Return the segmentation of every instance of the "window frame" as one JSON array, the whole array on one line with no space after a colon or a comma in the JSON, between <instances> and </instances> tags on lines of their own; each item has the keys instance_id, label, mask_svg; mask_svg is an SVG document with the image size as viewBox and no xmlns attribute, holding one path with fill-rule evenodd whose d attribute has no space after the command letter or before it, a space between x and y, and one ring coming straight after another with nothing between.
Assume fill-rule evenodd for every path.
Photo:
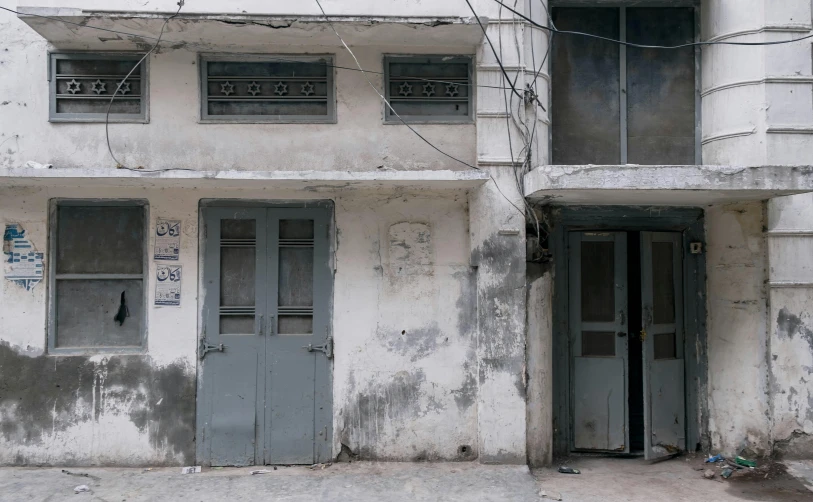
<instances>
[{"instance_id":1,"label":"window frame","mask_svg":"<svg viewBox=\"0 0 813 502\"><path fill-rule=\"evenodd\" d=\"M289 53L273 54L240 54L218 53L199 53L197 63L199 68L198 75L198 90L199 112L198 124L219 123L248 124L333 124L337 123L337 104L335 54L293 54ZM245 62L285 62L272 59L290 59L294 62L305 62L327 60L328 69L326 73L327 81L327 104L329 113L325 116L301 115L289 115L285 116L273 115L209 115L207 109L208 89L207 85L208 73L207 63L214 61Z\"/></svg>"},{"instance_id":2,"label":"window frame","mask_svg":"<svg viewBox=\"0 0 813 502\"><path fill-rule=\"evenodd\" d=\"M390 62L408 62L414 58L428 59L430 63L457 62L465 62L468 67L469 90L468 97L469 114L465 117L444 115L430 116L408 116L400 115L404 122L392 113L386 103L382 103L383 107L383 124L388 125L401 125L405 122L411 124L451 124L458 125L475 123L476 115L475 105L476 101L476 74L474 62L475 56L470 54L385 54L383 58L383 82L386 101L391 103L390 88Z\"/></svg>"},{"instance_id":3,"label":"window frame","mask_svg":"<svg viewBox=\"0 0 813 502\"><path fill-rule=\"evenodd\" d=\"M151 238L151 225L148 199L77 199L55 198L49 201L49 213L48 246L49 258L47 262L48 284L47 350L48 355L83 355L106 354L143 354L147 352L148 315L150 291L150 269L149 254ZM142 251L142 305L140 345L134 346L56 347L57 330L56 265L58 226L58 208L66 206L81 207L141 207L143 212L144 226L144 239ZM109 277L110 274L84 274L92 281L94 275Z\"/></svg>"},{"instance_id":4,"label":"window frame","mask_svg":"<svg viewBox=\"0 0 813 502\"><path fill-rule=\"evenodd\" d=\"M56 65L58 60L131 60L135 63L144 57L144 53L132 52L69 51L68 52L48 51L48 68L47 73L49 84L48 96L49 100L49 123L104 123L106 119L106 113L56 113ZM110 123L149 123L149 58L145 58L140 65L141 94L141 112L137 114L118 114L110 113L109 118Z\"/></svg>"},{"instance_id":5,"label":"window frame","mask_svg":"<svg viewBox=\"0 0 813 502\"><path fill-rule=\"evenodd\" d=\"M619 12L620 39L626 42L626 8L692 8L694 12L693 26L694 34L694 42L701 42L701 10L699 0L676 0L669 2L662 0L647 0L643 1L621 0L604 3L594 0L551 0L550 9L562 7L569 8L617 8ZM703 165L702 150L703 141L702 134L702 104L701 100L702 84L702 51L700 46L694 46L695 115L694 128L694 165ZM618 165L626 165L628 153L627 118L627 82L626 67L627 63L626 46L619 45L619 62L621 74L620 89L620 122L621 128L619 142L621 153ZM549 164L554 165L565 165L555 163L553 159L553 130L556 126L555 119L555 105L552 98L552 84L548 90L549 116L551 120L548 130L548 138ZM552 80L554 77L554 70L555 60L552 46L548 72Z\"/></svg>"}]
</instances>

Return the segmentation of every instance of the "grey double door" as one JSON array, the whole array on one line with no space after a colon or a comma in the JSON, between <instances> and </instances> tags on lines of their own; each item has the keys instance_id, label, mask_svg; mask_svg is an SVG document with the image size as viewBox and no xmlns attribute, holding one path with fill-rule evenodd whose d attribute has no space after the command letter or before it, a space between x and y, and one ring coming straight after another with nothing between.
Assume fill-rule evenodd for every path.
<instances>
[{"instance_id":1,"label":"grey double door","mask_svg":"<svg viewBox=\"0 0 813 502\"><path fill-rule=\"evenodd\" d=\"M682 235L674 232L640 232L640 260L629 260L628 240L626 232L571 232L569 238L569 305L571 389L572 449L586 451L630 452L630 411L630 393L643 393L643 445L646 458L655 458L685 448L685 427ZM641 269L629 275L630 262ZM640 277L640 284L630 284L630 277ZM637 368L631 385L631 367ZM631 341L639 352L630 351ZM640 365L630 359L641 357ZM632 297L641 304L629 304ZM640 320L629 318L632 311Z\"/></svg>"},{"instance_id":2,"label":"grey double door","mask_svg":"<svg viewBox=\"0 0 813 502\"><path fill-rule=\"evenodd\" d=\"M328 318L332 283L329 262L329 209L323 207L301 208L234 208L208 207L203 209L205 228L203 334L199 349L202 374L199 379L198 430L198 458L204 465L310 464L330 458L332 411L330 367L332 348Z\"/></svg>"}]
</instances>

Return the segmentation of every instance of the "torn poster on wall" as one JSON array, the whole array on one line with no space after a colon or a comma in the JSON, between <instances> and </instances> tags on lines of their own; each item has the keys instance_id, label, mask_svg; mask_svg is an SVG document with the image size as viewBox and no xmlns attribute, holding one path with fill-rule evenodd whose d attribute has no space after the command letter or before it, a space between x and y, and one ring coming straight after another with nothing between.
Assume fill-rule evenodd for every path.
<instances>
[{"instance_id":1,"label":"torn poster on wall","mask_svg":"<svg viewBox=\"0 0 813 502\"><path fill-rule=\"evenodd\" d=\"M180 306L181 288L182 266L178 265L162 265L158 264L156 270L155 306Z\"/></svg>"},{"instance_id":2,"label":"torn poster on wall","mask_svg":"<svg viewBox=\"0 0 813 502\"><path fill-rule=\"evenodd\" d=\"M43 279L43 253L38 253L31 242L25 236L25 231L20 224L7 224L4 231L3 240L3 252L8 255L5 261L8 265L5 271L5 278L16 283L29 291Z\"/></svg>"},{"instance_id":3,"label":"torn poster on wall","mask_svg":"<svg viewBox=\"0 0 813 502\"><path fill-rule=\"evenodd\" d=\"M179 260L181 228L181 220L176 220L158 219L156 223L156 230L154 252L154 260L171 260L175 261Z\"/></svg>"}]
</instances>

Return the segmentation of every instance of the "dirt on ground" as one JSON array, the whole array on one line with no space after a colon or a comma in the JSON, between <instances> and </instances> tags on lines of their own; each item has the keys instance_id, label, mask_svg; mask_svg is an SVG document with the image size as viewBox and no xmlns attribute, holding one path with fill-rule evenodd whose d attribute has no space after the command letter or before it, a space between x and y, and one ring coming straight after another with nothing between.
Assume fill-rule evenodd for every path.
<instances>
[{"instance_id":1,"label":"dirt on ground","mask_svg":"<svg viewBox=\"0 0 813 502\"><path fill-rule=\"evenodd\" d=\"M693 463L695 469L701 473L708 469L715 470L715 476L711 481L727 483L727 492L744 500L788 502L802 502L813 501L813 493L800 481L787 472L787 468L782 463L768 459L761 459L757 461L757 467L753 468L738 466L734 461L728 460L711 464L705 462L705 456L697 456ZM733 474L727 479L722 478L722 473L727 468L731 469Z\"/></svg>"}]
</instances>

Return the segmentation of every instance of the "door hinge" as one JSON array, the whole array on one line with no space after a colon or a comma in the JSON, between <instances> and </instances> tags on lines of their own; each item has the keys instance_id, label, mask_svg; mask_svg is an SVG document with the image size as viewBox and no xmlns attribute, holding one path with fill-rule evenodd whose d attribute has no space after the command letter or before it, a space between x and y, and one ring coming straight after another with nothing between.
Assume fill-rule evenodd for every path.
<instances>
[{"instance_id":1,"label":"door hinge","mask_svg":"<svg viewBox=\"0 0 813 502\"><path fill-rule=\"evenodd\" d=\"M218 344L214 345L208 343L205 338L202 338L200 342L199 352L199 356L200 360L203 360L205 356L208 352L215 351L224 352L225 347L223 343Z\"/></svg>"},{"instance_id":2,"label":"door hinge","mask_svg":"<svg viewBox=\"0 0 813 502\"><path fill-rule=\"evenodd\" d=\"M324 353L328 359L332 359L334 350L333 349L333 336L328 336L324 344L318 345L309 344L306 346L301 347L305 349L309 352L320 351Z\"/></svg>"}]
</instances>

